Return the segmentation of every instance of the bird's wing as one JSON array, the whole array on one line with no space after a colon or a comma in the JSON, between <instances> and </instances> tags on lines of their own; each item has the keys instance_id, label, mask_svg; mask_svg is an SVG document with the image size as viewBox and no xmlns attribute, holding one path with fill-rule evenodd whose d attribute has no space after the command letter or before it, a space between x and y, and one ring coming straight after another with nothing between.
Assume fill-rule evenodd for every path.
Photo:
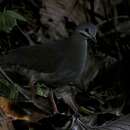
<instances>
[{"instance_id":1,"label":"bird's wing","mask_svg":"<svg viewBox=\"0 0 130 130\"><path fill-rule=\"evenodd\" d=\"M51 43L39 45L28 47L24 47L10 51L8 54L0 57L0 65L20 65L20 66L39 71L48 73L51 72L55 71L58 65L62 58L63 52L61 48L63 46L61 46L59 41L55 42L53 43L55 44Z\"/></svg>"}]
</instances>

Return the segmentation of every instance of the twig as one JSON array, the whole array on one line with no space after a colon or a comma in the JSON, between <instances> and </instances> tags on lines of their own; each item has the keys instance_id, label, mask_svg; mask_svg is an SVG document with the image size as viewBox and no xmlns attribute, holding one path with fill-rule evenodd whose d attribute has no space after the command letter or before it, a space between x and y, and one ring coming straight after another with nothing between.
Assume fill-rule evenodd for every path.
<instances>
[{"instance_id":1,"label":"twig","mask_svg":"<svg viewBox=\"0 0 130 130\"><path fill-rule=\"evenodd\" d=\"M22 34L28 41L30 45L31 46L35 45L35 44L32 39L31 39L27 33L23 32L21 28L17 25L17 27Z\"/></svg>"},{"instance_id":2,"label":"twig","mask_svg":"<svg viewBox=\"0 0 130 130\"><path fill-rule=\"evenodd\" d=\"M28 92L24 92L26 91L20 87L18 86L20 85L15 84L8 76L0 66L0 73L1 73L3 77L5 77L7 81L19 91L27 100L31 100L31 102L38 108L43 111L44 108L39 105L33 100L32 101L31 99L26 93ZM44 110L44 112L45 112L45 111Z\"/></svg>"},{"instance_id":3,"label":"twig","mask_svg":"<svg viewBox=\"0 0 130 130\"><path fill-rule=\"evenodd\" d=\"M1 73L3 77L5 77L7 81L19 91L26 99L30 99L29 98L18 85L15 84L7 75L1 67L0 68L0 73Z\"/></svg>"},{"instance_id":4,"label":"twig","mask_svg":"<svg viewBox=\"0 0 130 130\"><path fill-rule=\"evenodd\" d=\"M113 21L114 19L114 28L117 35L118 31L117 28L118 24L118 21L117 16L118 18L118 14L117 10L116 5L115 5L111 3L113 11L114 16ZM120 60L122 60L121 50L119 44L119 42L117 40L117 36L116 34L116 39L115 44L117 48L118 54L119 61Z\"/></svg>"},{"instance_id":5,"label":"twig","mask_svg":"<svg viewBox=\"0 0 130 130\"><path fill-rule=\"evenodd\" d=\"M98 24L97 26L99 27L108 22L112 21L114 19L112 18L107 19L109 20L105 20ZM113 18L117 20L118 19L126 19L127 18L128 19L130 17L126 16L117 16Z\"/></svg>"},{"instance_id":6,"label":"twig","mask_svg":"<svg viewBox=\"0 0 130 130\"><path fill-rule=\"evenodd\" d=\"M105 19L108 20L108 13L106 3L106 1L102 0L101 0L101 4L102 4L105 16Z\"/></svg>"},{"instance_id":7,"label":"twig","mask_svg":"<svg viewBox=\"0 0 130 130\"><path fill-rule=\"evenodd\" d=\"M91 13L90 12L91 21L94 23L96 23L96 21L94 13L95 6L94 5L94 0L92 0L90 1Z\"/></svg>"},{"instance_id":8,"label":"twig","mask_svg":"<svg viewBox=\"0 0 130 130\"><path fill-rule=\"evenodd\" d=\"M93 14L93 15L101 20L105 20L105 17L98 13L94 11ZM86 9L89 14L91 14L91 10L90 9Z\"/></svg>"}]
</instances>

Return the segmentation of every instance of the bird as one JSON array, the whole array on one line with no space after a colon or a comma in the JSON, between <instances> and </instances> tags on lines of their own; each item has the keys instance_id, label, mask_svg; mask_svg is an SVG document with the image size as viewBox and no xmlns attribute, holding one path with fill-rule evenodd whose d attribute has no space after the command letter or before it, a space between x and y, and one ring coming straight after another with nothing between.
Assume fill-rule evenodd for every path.
<instances>
[{"instance_id":1,"label":"bird","mask_svg":"<svg viewBox=\"0 0 130 130\"><path fill-rule=\"evenodd\" d=\"M35 81L41 80L49 87L53 88L59 86L56 84L60 84L60 86L75 82L79 80L84 70L86 65L87 55L87 48L88 40L93 40L91 41L96 42L96 36L97 30L96 25L90 23L88 24L83 24L78 26L73 34L69 37L61 40L53 41L52 41L38 45L22 47L14 50L9 51L7 55L0 56L0 66L6 70L6 68L10 68L11 66L15 67L16 70L27 77L32 80L37 80ZM71 100L70 101L72 104Z\"/></svg>"},{"instance_id":2,"label":"bird","mask_svg":"<svg viewBox=\"0 0 130 130\"><path fill-rule=\"evenodd\" d=\"M95 38L97 29L95 25L91 24L85 24L78 26L74 34L68 38L61 40L59 40L38 45L30 46L23 47L9 51L9 53L0 57L0 66L5 68L7 67L14 66L17 68L22 68L28 77L30 77L34 74L36 79L42 80L49 85L54 83L62 83L64 84L69 82L74 81L80 77L85 67L86 60L87 56L87 40L89 39L95 41ZM29 69L32 73L27 72ZM22 69L18 69L19 72Z\"/></svg>"}]
</instances>

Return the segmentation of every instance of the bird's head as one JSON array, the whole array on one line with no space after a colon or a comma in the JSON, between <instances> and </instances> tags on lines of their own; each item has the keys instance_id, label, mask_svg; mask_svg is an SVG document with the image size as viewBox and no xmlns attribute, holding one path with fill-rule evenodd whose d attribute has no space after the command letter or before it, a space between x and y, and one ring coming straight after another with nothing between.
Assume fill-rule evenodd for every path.
<instances>
[{"instance_id":1,"label":"bird's head","mask_svg":"<svg viewBox=\"0 0 130 130\"><path fill-rule=\"evenodd\" d=\"M84 25L80 25L76 30L76 32L78 32L83 36L85 37L83 38L89 39L95 42L96 42L96 38L97 28L94 24L82 24Z\"/></svg>"}]
</instances>

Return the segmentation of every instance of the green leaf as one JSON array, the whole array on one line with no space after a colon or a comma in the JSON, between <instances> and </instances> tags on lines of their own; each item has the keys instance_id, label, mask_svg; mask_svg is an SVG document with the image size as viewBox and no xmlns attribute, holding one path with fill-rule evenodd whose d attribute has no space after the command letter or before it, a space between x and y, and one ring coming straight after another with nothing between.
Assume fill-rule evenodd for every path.
<instances>
[{"instance_id":1,"label":"green leaf","mask_svg":"<svg viewBox=\"0 0 130 130\"><path fill-rule=\"evenodd\" d=\"M25 23L26 19L24 17L17 13L13 11L9 10L5 10L2 12L0 12L0 31L3 31L8 33L9 32L17 25L17 20L24 21Z\"/></svg>"},{"instance_id":2,"label":"green leaf","mask_svg":"<svg viewBox=\"0 0 130 130\"><path fill-rule=\"evenodd\" d=\"M11 84L7 81L3 79L0 79L0 96L4 96L9 98L12 99L16 99L19 93L18 92L18 91L14 86L10 85Z\"/></svg>"},{"instance_id":3,"label":"green leaf","mask_svg":"<svg viewBox=\"0 0 130 130\"><path fill-rule=\"evenodd\" d=\"M37 87L36 94L40 96L47 97L49 92L48 88L45 88L47 87L43 84L39 84L39 82L36 87L36 89Z\"/></svg>"},{"instance_id":4,"label":"green leaf","mask_svg":"<svg viewBox=\"0 0 130 130\"><path fill-rule=\"evenodd\" d=\"M9 98L13 100L14 100L18 97L19 93L17 89L13 86L10 88L12 88L10 92Z\"/></svg>"},{"instance_id":5,"label":"green leaf","mask_svg":"<svg viewBox=\"0 0 130 130\"><path fill-rule=\"evenodd\" d=\"M26 22L27 20L21 15L13 11L9 10L7 10L6 13L13 18L14 18L18 20Z\"/></svg>"}]
</instances>

